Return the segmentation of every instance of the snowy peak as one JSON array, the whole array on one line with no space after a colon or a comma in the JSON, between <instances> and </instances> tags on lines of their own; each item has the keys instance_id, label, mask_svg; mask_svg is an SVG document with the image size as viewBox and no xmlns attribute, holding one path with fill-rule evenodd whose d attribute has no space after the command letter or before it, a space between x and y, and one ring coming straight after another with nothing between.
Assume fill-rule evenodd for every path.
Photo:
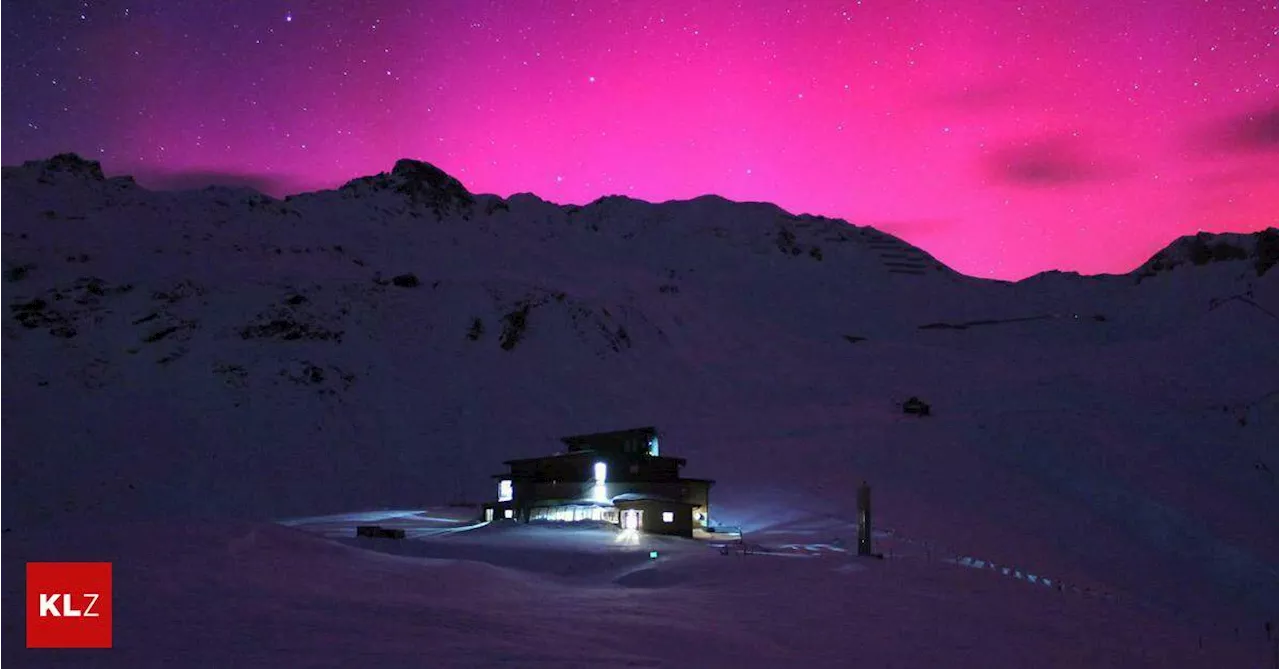
<instances>
[{"instance_id":1,"label":"snowy peak","mask_svg":"<svg viewBox=\"0 0 1280 669\"><path fill-rule=\"evenodd\" d=\"M104 181L105 177L99 162L87 160L74 153L63 153L46 160L28 161L22 165L23 169L38 171L46 175L67 174L98 181Z\"/></svg>"},{"instance_id":2,"label":"snowy peak","mask_svg":"<svg viewBox=\"0 0 1280 669\"><path fill-rule=\"evenodd\" d=\"M2 171L6 202L6 214L10 213L9 201L20 200L23 206L47 219L71 216L83 219L94 206L103 207L124 206L155 197L138 186L131 175L106 178L99 162L85 159L74 153L63 153L44 160L32 160L16 166L4 166ZM6 218L6 230L10 229L13 219Z\"/></svg>"},{"instance_id":3,"label":"snowy peak","mask_svg":"<svg viewBox=\"0 0 1280 669\"><path fill-rule=\"evenodd\" d=\"M438 168L428 163L409 159L402 159L397 161L392 170L392 176L400 180L399 187L402 192L417 194L436 193L462 201L471 201L471 195L459 181Z\"/></svg>"},{"instance_id":4,"label":"snowy peak","mask_svg":"<svg viewBox=\"0 0 1280 669\"><path fill-rule=\"evenodd\" d=\"M6 182L29 182L42 186L75 184L82 187L98 188L105 184L118 188L135 186L134 177L126 176L107 179L99 162L85 159L74 153L63 153L44 160L28 161L19 166L4 166L3 177Z\"/></svg>"},{"instance_id":5,"label":"snowy peak","mask_svg":"<svg viewBox=\"0 0 1280 669\"><path fill-rule=\"evenodd\" d=\"M1277 228L1269 228L1255 233L1200 233L1179 238L1156 254L1134 272L1141 279L1157 275L1186 265L1199 266L1223 262L1249 262L1260 277L1277 264Z\"/></svg>"},{"instance_id":6,"label":"snowy peak","mask_svg":"<svg viewBox=\"0 0 1280 669\"><path fill-rule=\"evenodd\" d=\"M475 198L459 181L437 167L425 162L409 159L398 160L391 172L353 179L342 186L339 191L350 197L360 198L382 192L393 192L405 196L412 204L431 208L441 219L451 214L464 213L474 204Z\"/></svg>"}]
</instances>

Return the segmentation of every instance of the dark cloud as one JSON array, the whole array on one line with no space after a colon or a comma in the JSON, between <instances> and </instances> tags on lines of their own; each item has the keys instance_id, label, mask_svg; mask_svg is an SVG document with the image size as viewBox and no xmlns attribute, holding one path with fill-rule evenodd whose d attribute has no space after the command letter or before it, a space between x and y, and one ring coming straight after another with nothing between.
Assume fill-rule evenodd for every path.
<instances>
[{"instance_id":1,"label":"dark cloud","mask_svg":"<svg viewBox=\"0 0 1280 669\"><path fill-rule=\"evenodd\" d=\"M196 190L211 186L223 186L235 188L248 188L264 194L279 197L293 192L291 180L279 175L244 173L210 170L185 170L187 171L144 173L135 175L136 180L142 185L153 190Z\"/></svg>"},{"instance_id":2,"label":"dark cloud","mask_svg":"<svg viewBox=\"0 0 1280 669\"><path fill-rule=\"evenodd\" d=\"M1275 150L1280 144L1280 111L1274 106L1235 115L1212 124L1197 133L1197 148L1214 152L1244 152L1268 150Z\"/></svg>"},{"instance_id":3,"label":"dark cloud","mask_svg":"<svg viewBox=\"0 0 1280 669\"><path fill-rule=\"evenodd\" d=\"M1075 137L1055 136L1013 143L996 150L985 158L987 172L996 179L1016 186L1033 187L1045 187L1076 184L1095 181L1109 176L1110 172L1102 167L1097 157L1089 155Z\"/></svg>"}]
</instances>

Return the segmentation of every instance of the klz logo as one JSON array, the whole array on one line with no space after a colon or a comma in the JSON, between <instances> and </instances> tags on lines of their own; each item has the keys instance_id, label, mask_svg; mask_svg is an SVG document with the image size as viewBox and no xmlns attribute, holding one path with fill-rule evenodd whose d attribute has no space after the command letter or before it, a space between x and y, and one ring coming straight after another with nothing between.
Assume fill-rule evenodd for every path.
<instances>
[{"instance_id":1,"label":"klz logo","mask_svg":"<svg viewBox=\"0 0 1280 669\"><path fill-rule=\"evenodd\" d=\"M48 594L40 593L39 613L40 617L50 616L57 617L63 616L68 617L100 617L99 613L93 611L93 607L100 597L100 593L82 593L83 598L87 600L87 605L83 610L72 608L73 593L62 593ZM63 607L59 611L58 604L60 599Z\"/></svg>"},{"instance_id":2,"label":"klz logo","mask_svg":"<svg viewBox=\"0 0 1280 669\"><path fill-rule=\"evenodd\" d=\"M27 563L27 648L111 648L112 642L111 603L112 563Z\"/></svg>"}]
</instances>

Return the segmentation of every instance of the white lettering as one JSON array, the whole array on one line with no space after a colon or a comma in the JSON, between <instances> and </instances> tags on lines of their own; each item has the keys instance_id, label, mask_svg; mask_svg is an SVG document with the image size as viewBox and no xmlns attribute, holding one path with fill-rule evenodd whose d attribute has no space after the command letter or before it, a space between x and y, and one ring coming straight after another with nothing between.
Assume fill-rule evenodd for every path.
<instances>
[{"instance_id":1,"label":"white lettering","mask_svg":"<svg viewBox=\"0 0 1280 669\"><path fill-rule=\"evenodd\" d=\"M100 617L100 613L93 611L101 595L97 593L84 593L81 595L89 601L87 605L82 611L72 607L72 595L68 593L58 593L50 594L40 593L39 598L39 617ZM61 608L58 607L61 600Z\"/></svg>"},{"instance_id":2,"label":"white lettering","mask_svg":"<svg viewBox=\"0 0 1280 669\"><path fill-rule=\"evenodd\" d=\"M84 596L89 599L89 605L85 608L83 616L88 617L99 617L98 613L92 611L93 608L101 595L94 593L85 593Z\"/></svg>"},{"instance_id":3,"label":"white lettering","mask_svg":"<svg viewBox=\"0 0 1280 669\"><path fill-rule=\"evenodd\" d=\"M78 610L72 607L71 594L65 594L61 596L63 602L62 613L63 617L79 617L83 614Z\"/></svg>"},{"instance_id":4,"label":"white lettering","mask_svg":"<svg viewBox=\"0 0 1280 669\"><path fill-rule=\"evenodd\" d=\"M39 611L39 616L44 617L49 616L58 617L59 613L56 606L58 601L63 595L57 594L47 594L41 593L39 597L40 606Z\"/></svg>"}]
</instances>

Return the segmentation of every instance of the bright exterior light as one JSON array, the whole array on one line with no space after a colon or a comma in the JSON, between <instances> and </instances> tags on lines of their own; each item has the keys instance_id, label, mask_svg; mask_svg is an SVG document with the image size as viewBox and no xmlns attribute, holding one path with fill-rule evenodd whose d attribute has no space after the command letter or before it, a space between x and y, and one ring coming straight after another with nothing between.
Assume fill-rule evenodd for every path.
<instances>
[{"instance_id":1,"label":"bright exterior light","mask_svg":"<svg viewBox=\"0 0 1280 669\"><path fill-rule=\"evenodd\" d=\"M657 559L659 555L658 551L654 550L650 551L649 555L650 559Z\"/></svg>"},{"instance_id":2,"label":"bright exterior light","mask_svg":"<svg viewBox=\"0 0 1280 669\"><path fill-rule=\"evenodd\" d=\"M595 483L592 489L591 496L591 500L597 502L609 502L605 487L605 483L607 474L607 465L603 462L598 462L594 464L594 477Z\"/></svg>"},{"instance_id":3,"label":"bright exterior light","mask_svg":"<svg viewBox=\"0 0 1280 669\"><path fill-rule=\"evenodd\" d=\"M674 520L674 512L663 512L662 519L664 523L672 523Z\"/></svg>"},{"instance_id":4,"label":"bright exterior light","mask_svg":"<svg viewBox=\"0 0 1280 669\"><path fill-rule=\"evenodd\" d=\"M658 440L657 436L651 436L649 440L648 447L648 455L656 457L659 455L659 447Z\"/></svg>"},{"instance_id":5,"label":"bright exterior light","mask_svg":"<svg viewBox=\"0 0 1280 669\"><path fill-rule=\"evenodd\" d=\"M511 480L501 480L499 483L498 502L509 501L513 500L513 485Z\"/></svg>"}]
</instances>

